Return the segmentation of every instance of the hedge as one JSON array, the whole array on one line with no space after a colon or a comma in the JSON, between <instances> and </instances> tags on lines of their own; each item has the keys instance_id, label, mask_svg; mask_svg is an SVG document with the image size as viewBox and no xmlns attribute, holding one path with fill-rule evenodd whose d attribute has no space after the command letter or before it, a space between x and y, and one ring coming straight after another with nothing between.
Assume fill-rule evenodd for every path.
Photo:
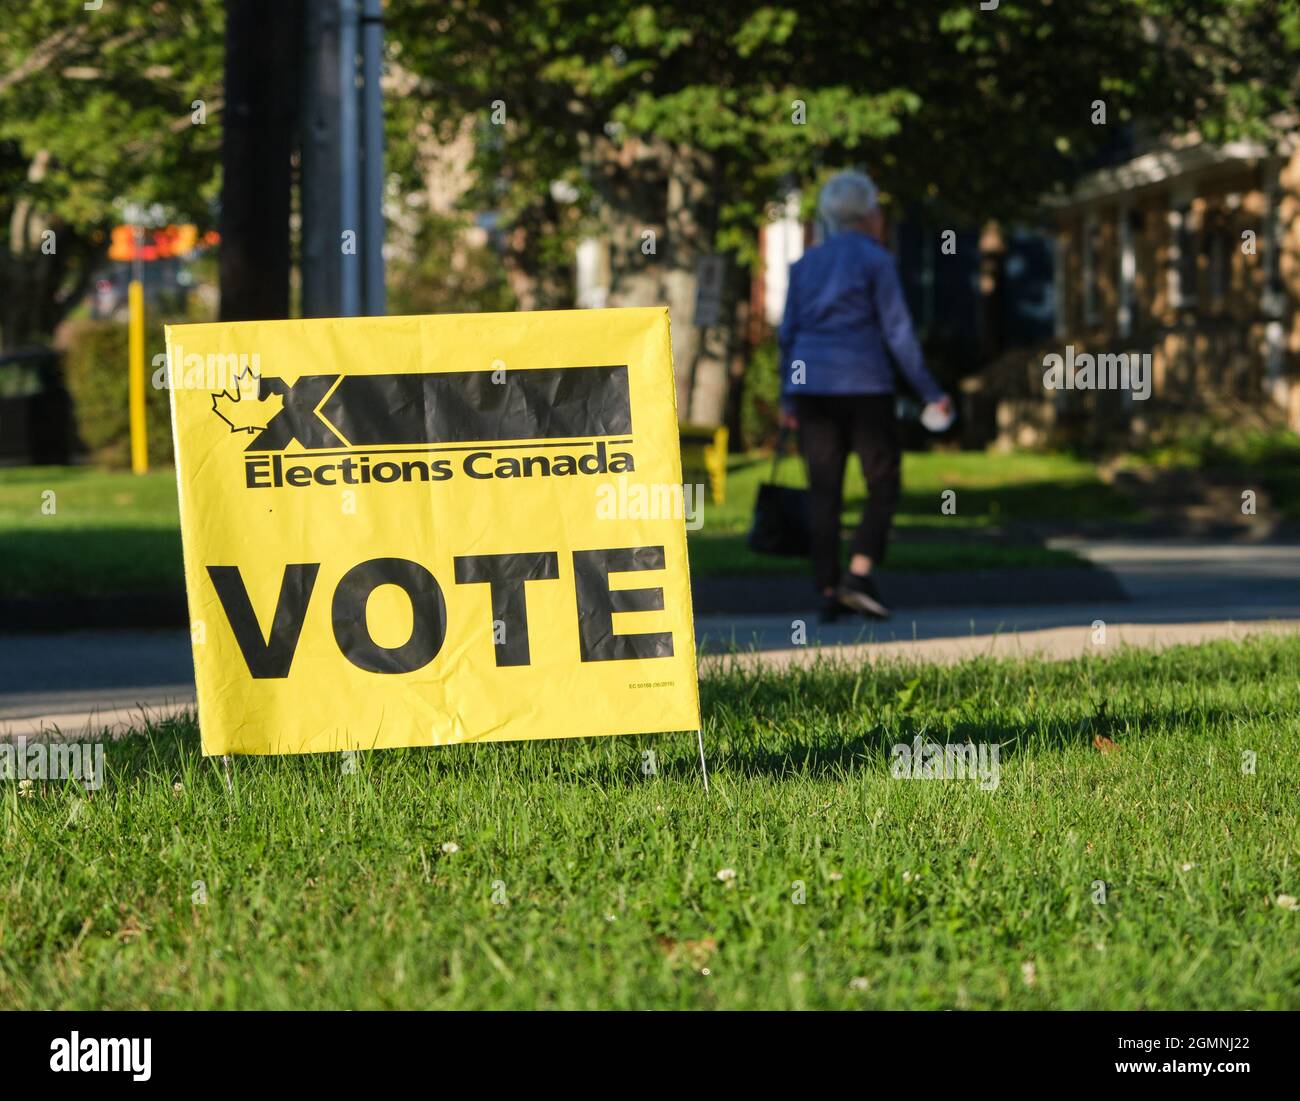
<instances>
[{"instance_id":1,"label":"hedge","mask_svg":"<svg viewBox=\"0 0 1300 1101\"><path fill-rule=\"evenodd\" d=\"M75 420L80 437L98 463L111 467L130 467L130 440L128 362L128 325L118 322L82 320L68 327L65 361L67 384L73 403ZM150 465L168 465L173 460L169 394L165 387L154 387L154 357L166 352L162 323L146 327L145 342L146 402L146 433Z\"/></svg>"},{"instance_id":2,"label":"hedge","mask_svg":"<svg viewBox=\"0 0 1300 1101\"><path fill-rule=\"evenodd\" d=\"M742 390L740 423L743 448L765 447L777 437L780 405L781 376L779 350L775 340L770 338L753 348L746 366Z\"/></svg>"}]
</instances>

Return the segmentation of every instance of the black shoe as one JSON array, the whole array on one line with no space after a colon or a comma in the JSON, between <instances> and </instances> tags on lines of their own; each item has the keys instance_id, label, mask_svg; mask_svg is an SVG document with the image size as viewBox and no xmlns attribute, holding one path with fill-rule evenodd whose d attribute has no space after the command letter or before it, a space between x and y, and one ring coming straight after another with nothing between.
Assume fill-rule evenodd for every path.
<instances>
[{"instance_id":1,"label":"black shoe","mask_svg":"<svg viewBox=\"0 0 1300 1101\"><path fill-rule=\"evenodd\" d=\"M851 574L845 576L836 591L836 600L843 606L859 613L875 619L886 620L891 617L891 611L884 603L871 577Z\"/></svg>"},{"instance_id":2,"label":"black shoe","mask_svg":"<svg viewBox=\"0 0 1300 1101\"><path fill-rule=\"evenodd\" d=\"M834 624L845 610L835 596L824 596L819 613L819 623L824 624Z\"/></svg>"}]
</instances>

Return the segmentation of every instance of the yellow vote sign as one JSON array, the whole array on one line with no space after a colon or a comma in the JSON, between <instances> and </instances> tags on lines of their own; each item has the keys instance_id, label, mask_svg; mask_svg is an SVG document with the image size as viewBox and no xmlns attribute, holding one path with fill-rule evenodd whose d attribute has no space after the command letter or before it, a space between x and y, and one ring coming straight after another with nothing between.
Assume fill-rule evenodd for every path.
<instances>
[{"instance_id":1,"label":"yellow vote sign","mask_svg":"<svg viewBox=\"0 0 1300 1101\"><path fill-rule=\"evenodd\" d=\"M699 712L675 397L666 309L609 310L204 324L168 327L167 344L186 577L204 754L295 753L697 729Z\"/></svg>"}]
</instances>

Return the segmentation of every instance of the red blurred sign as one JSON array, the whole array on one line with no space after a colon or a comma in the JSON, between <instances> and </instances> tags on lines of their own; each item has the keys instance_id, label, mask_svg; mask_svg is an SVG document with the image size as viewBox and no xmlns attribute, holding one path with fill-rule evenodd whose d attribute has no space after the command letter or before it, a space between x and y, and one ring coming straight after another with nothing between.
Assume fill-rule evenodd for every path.
<instances>
[{"instance_id":1,"label":"red blurred sign","mask_svg":"<svg viewBox=\"0 0 1300 1101\"><path fill-rule=\"evenodd\" d=\"M197 227L192 224L169 225L159 229L141 231L139 238L134 226L117 226L112 229L108 259L116 261L131 261L137 259L147 262L154 260L185 256L195 251L201 245ZM210 246L219 242L219 236L214 230L203 234L201 241L202 246Z\"/></svg>"}]
</instances>

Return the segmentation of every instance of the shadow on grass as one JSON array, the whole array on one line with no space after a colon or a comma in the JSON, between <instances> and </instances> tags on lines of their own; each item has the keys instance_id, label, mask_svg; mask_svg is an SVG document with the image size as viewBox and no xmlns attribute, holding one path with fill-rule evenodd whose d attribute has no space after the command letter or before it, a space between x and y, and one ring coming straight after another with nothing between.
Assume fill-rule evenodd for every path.
<instances>
[{"instance_id":1,"label":"shadow on grass","mask_svg":"<svg viewBox=\"0 0 1300 1101\"><path fill-rule=\"evenodd\" d=\"M1140 511L1112 487L1103 483L1066 481L1047 481L996 487L955 487L956 518L991 524L1022 522L1074 522L1085 520L1129 521L1139 519ZM939 493L921 493L908 488L905 483L898 508L898 518L941 518ZM860 511L866 499L865 493L846 498L846 510Z\"/></svg>"},{"instance_id":2,"label":"shadow on grass","mask_svg":"<svg viewBox=\"0 0 1300 1101\"><path fill-rule=\"evenodd\" d=\"M946 487L956 491L956 520L964 523L995 524L1010 522L1072 522L1082 520L1132 521L1141 519L1141 509L1125 493L1106 483L1094 479L1045 477L1017 483L976 486L963 484L962 474L956 471L954 485L926 484L923 490L905 472L897 515L905 521L908 517L946 519L940 511L940 495ZM842 514L847 527L856 522L868 495L857 481L856 459L850 458L845 469L853 477L847 481ZM757 468L762 481L767 479L772 465L769 457L748 457L730 462L730 472L749 475ZM802 465L782 462L778 477L784 484L806 486ZM732 513L735 506L728 506L723 513ZM745 514L753 501L745 501ZM932 474L922 481L929 483Z\"/></svg>"},{"instance_id":3,"label":"shadow on grass","mask_svg":"<svg viewBox=\"0 0 1300 1101\"><path fill-rule=\"evenodd\" d=\"M1033 720L1010 727L1005 720L934 722L909 716L892 717L889 723L875 723L862 734L831 734L809 742L794 741L780 749L764 745L759 734L744 740L732 737L724 748L714 747L709 753L710 767L747 778L800 776L815 779L845 778L859 771L887 768L892 747L901 744L912 747L916 738L941 745L998 744L1000 761L1004 764L1023 752L1051 753L1073 748L1094 746L1100 736L1115 744L1120 752L1137 743L1143 734L1155 731L1166 733L1192 721L1198 725L1225 726L1241 718L1238 713L1221 710L1147 708L1108 715L1103 709L1081 719ZM685 779L692 768L684 762L675 770L677 779Z\"/></svg>"},{"instance_id":4,"label":"shadow on grass","mask_svg":"<svg viewBox=\"0 0 1300 1101\"><path fill-rule=\"evenodd\" d=\"M887 773L892 745L912 745L914 739L941 744L997 744L1004 765L1022 752L1051 753L1093 745L1099 735L1132 752L1144 734L1168 732L1189 726L1216 728L1240 720L1240 713L1220 709L1153 707L1111 712L1103 699L1084 716L1062 714L1010 725L1005 717L974 718L908 713L888 706L860 732L850 729L854 712L819 708L815 716L757 713L743 729L718 730L717 715L706 715L705 748L710 771L745 780L774 779L848 780L858 775ZM513 775L521 786L578 783L596 788L627 789L646 784L645 751L654 751L657 778L684 784L699 783L699 761L694 732L674 734L392 749L360 755L358 774L379 786L396 779L422 786L481 781L488 775ZM224 788L227 769L220 757L202 757L196 722L183 718L152 724L141 734L114 741L107 754L109 783L119 791L151 783L167 787L179 780L187 787ZM233 758L230 769L236 795L255 795L258 777L334 785L347 778L338 753Z\"/></svg>"},{"instance_id":5,"label":"shadow on grass","mask_svg":"<svg viewBox=\"0 0 1300 1101\"><path fill-rule=\"evenodd\" d=\"M0 533L0 596L64 595L69 596L89 596L136 592L180 592L183 588L180 530L161 527L126 527L78 528L52 522L48 529L25 529Z\"/></svg>"},{"instance_id":6,"label":"shadow on grass","mask_svg":"<svg viewBox=\"0 0 1300 1101\"><path fill-rule=\"evenodd\" d=\"M893 745L920 739L941 744L996 743L1003 761L1025 751L1051 753L1094 744L1101 737L1123 748L1148 733L1193 728L1221 729L1241 720L1244 712L1195 704L1184 707L1147 705L1114 707L1112 680L1132 679L1137 671L1123 658L1111 658L1095 684L1087 662L1038 666L1020 666L1019 674L1009 677L1005 662L996 669L975 663L956 671L897 664L852 671L818 668L791 671L781 676L732 672L701 683L701 696L714 765L745 776L801 774L821 778L847 775L872 761L885 762ZM999 699L991 699L986 685L996 680L1000 684Z\"/></svg>"},{"instance_id":7,"label":"shadow on grass","mask_svg":"<svg viewBox=\"0 0 1300 1101\"><path fill-rule=\"evenodd\" d=\"M942 744L995 743L1004 762L1023 752L1050 754L1091 747L1100 736L1133 753L1151 736L1226 730L1246 719L1275 716L1277 702L1263 692L1226 707L1208 704L1207 691L1239 691L1243 684L1262 684L1293 664L1300 640L1248 640L1172 649L1158 656L1124 649L1111 656L1059 662L976 659L949 668L892 660L869 666L823 664L779 673L727 665L700 680L705 746L710 768L748 779L805 777L842 780L887 769L890 747L918 738ZM698 783L698 751L693 731L629 736L492 743L388 750L361 754L359 773L377 784L431 790L506 776L524 790L571 783L623 789L646 784L645 753L652 750L659 779ZM209 788L225 784L221 760L201 758L196 721L185 717L147 725L145 734L113 743L108 762L113 782L129 786L193 777ZM265 778L313 785L337 782L345 773L340 753L237 759L234 773L245 782ZM1163 703L1147 702L1158 691Z\"/></svg>"},{"instance_id":8,"label":"shadow on grass","mask_svg":"<svg viewBox=\"0 0 1300 1101\"><path fill-rule=\"evenodd\" d=\"M1047 547L1042 540L1008 542L1002 539L974 538L954 530L949 539L909 539L905 533L894 539L882 568L883 575L899 573L926 573L997 569L1056 568L1088 569L1093 567L1089 560L1070 551ZM810 600L815 600L809 559L759 554L748 548L745 535L698 532L687 537L692 577L730 577L800 574L808 576ZM850 536L845 532L843 558L847 560Z\"/></svg>"}]
</instances>

